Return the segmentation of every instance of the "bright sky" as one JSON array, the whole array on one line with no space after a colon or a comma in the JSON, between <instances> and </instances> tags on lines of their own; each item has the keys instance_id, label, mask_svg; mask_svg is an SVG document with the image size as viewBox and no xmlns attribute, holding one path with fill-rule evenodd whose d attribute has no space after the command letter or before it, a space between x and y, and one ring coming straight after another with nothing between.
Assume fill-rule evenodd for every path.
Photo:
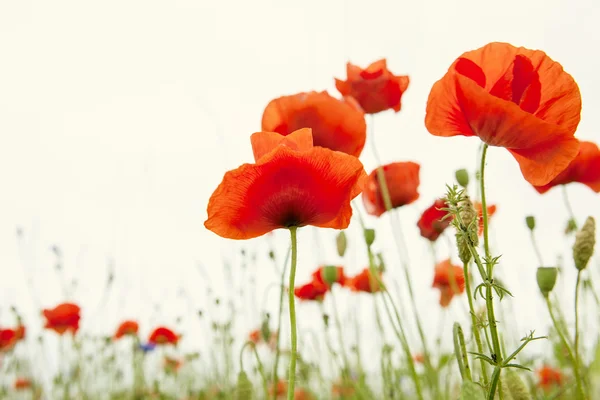
<instances>
[{"instance_id":1,"label":"bright sky","mask_svg":"<svg viewBox=\"0 0 600 400\"><path fill-rule=\"evenodd\" d=\"M235 300L240 309L235 330L245 333L261 321L250 304L263 304L263 290L278 279L266 256L268 243L264 238L238 243L218 237L204 228L207 200L226 171L252 159L249 135L259 129L264 106L273 98L302 91L326 89L336 95L333 77L344 77L347 60L362 66L385 56L393 73L410 75L411 82L399 114L388 112L375 117L375 137L384 162L411 160L421 163L421 199L398 212L409 243L415 287L419 294L419 308L429 332L438 333L439 320L438 292L432 289L433 262L427 241L420 237L415 224L421 212L452 183L456 168L475 169L478 139L432 137L424 128L425 104L431 86L460 54L495 40L543 50L576 78L582 92L583 110L577 137L600 142L600 59L592 52L600 48L599 9L593 0L417 2L288 0L220 1L39 1L0 2L0 185L0 324L13 324L8 307L14 304L25 313L33 337L40 330L39 307L52 307L63 300L54 265L53 244L61 247L67 279L79 282L73 298L83 306L82 330L111 333L122 318L139 318L144 335L157 323L174 324L178 316L185 317L179 328L192 338L184 345L190 348L207 347L206 324L197 320L194 310L207 308L207 287L220 296L237 296L238 287L256 274L257 289L246 289L245 300ZM501 305L516 311L519 338L532 328L546 334L549 321L535 282L536 261L523 220L528 213L537 216L539 241L546 263L552 264L563 254L566 268L558 289L564 291L564 306L571 309L574 272L569 256L572 239L562 235L567 216L559 188L541 197L524 181L515 161L505 150L494 148L488 155L488 199L499 206L492 222L493 252L504 256L497 270L517 299ZM334 250L334 231L300 230L298 283L304 282L318 263L342 263L355 273L367 264L356 221L351 226L351 258L340 260ZM379 230L378 248L387 254L390 276L404 289L387 218L367 222ZM599 197L586 187L573 185L568 192L580 224L589 213L600 218ZM366 326L372 322L370 299L339 294L343 316L358 308ZM302 326L318 326L318 307L304 304L298 306ZM465 297L451 306L445 321L446 331L465 308ZM239 249L257 252L257 262L241 272ZM107 299L103 295L109 262L114 262L115 284ZM287 232L276 232L275 243L281 260L287 249ZM369 173L375 166L369 142L361 158ZM232 265L233 283L224 276L223 257ZM277 294L269 291L268 310L275 311ZM441 238L438 257L449 251ZM35 296L28 289L26 277L31 275ZM18 226L24 231L20 241L15 233ZM540 352L545 344L532 344Z\"/></svg>"}]
</instances>

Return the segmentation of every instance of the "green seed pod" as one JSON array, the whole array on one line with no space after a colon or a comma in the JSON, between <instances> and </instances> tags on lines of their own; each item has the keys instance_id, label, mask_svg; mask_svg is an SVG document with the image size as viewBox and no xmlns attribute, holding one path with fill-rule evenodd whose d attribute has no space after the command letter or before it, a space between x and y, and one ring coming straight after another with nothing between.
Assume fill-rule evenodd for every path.
<instances>
[{"instance_id":1,"label":"green seed pod","mask_svg":"<svg viewBox=\"0 0 600 400\"><path fill-rule=\"evenodd\" d=\"M556 283L558 271L557 267L539 267L537 270L536 277L537 283L540 290L544 297L547 297L554 287Z\"/></svg>"},{"instance_id":2,"label":"green seed pod","mask_svg":"<svg viewBox=\"0 0 600 400\"><path fill-rule=\"evenodd\" d=\"M251 400L253 397L253 389L252 384L249 379L245 371L240 371L238 375L236 386L235 395L235 400Z\"/></svg>"},{"instance_id":3,"label":"green seed pod","mask_svg":"<svg viewBox=\"0 0 600 400\"><path fill-rule=\"evenodd\" d=\"M338 268L335 266L327 265L329 266L324 266L321 271L321 276L323 280L327 285L327 286L331 287L333 283L337 282L339 278L338 275Z\"/></svg>"},{"instance_id":4,"label":"green seed pod","mask_svg":"<svg viewBox=\"0 0 600 400\"><path fill-rule=\"evenodd\" d=\"M573 247L573 258L576 268L581 271L581 270L585 269L594 251L595 243L595 222L594 218L590 216L586 220L580 231L576 234L576 238Z\"/></svg>"},{"instance_id":5,"label":"green seed pod","mask_svg":"<svg viewBox=\"0 0 600 400\"><path fill-rule=\"evenodd\" d=\"M375 230L373 229L364 229L364 234L365 240L368 246L370 246L374 243L375 237Z\"/></svg>"},{"instance_id":6,"label":"green seed pod","mask_svg":"<svg viewBox=\"0 0 600 400\"><path fill-rule=\"evenodd\" d=\"M469 179L469 175L466 169L460 169L455 172L455 177L458 184L464 188L468 187Z\"/></svg>"},{"instance_id":7,"label":"green seed pod","mask_svg":"<svg viewBox=\"0 0 600 400\"><path fill-rule=\"evenodd\" d=\"M536 221L534 216L527 216L525 219L527 227L532 231L535 229Z\"/></svg>"},{"instance_id":8,"label":"green seed pod","mask_svg":"<svg viewBox=\"0 0 600 400\"><path fill-rule=\"evenodd\" d=\"M343 257L346 251L347 247L347 238L344 231L341 231L336 237L336 243L338 255L341 257Z\"/></svg>"}]
</instances>

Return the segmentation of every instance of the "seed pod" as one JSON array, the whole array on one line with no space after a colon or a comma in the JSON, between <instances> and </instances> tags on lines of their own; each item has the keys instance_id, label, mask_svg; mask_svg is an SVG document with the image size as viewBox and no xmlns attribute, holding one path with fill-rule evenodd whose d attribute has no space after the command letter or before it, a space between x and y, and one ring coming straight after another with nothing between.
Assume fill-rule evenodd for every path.
<instances>
[{"instance_id":1,"label":"seed pod","mask_svg":"<svg viewBox=\"0 0 600 400\"><path fill-rule=\"evenodd\" d=\"M341 257L343 257L346 251L347 247L347 238L344 231L341 231L336 237L336 244L338 255Z\"/></svg>"},{"instance_id":2,"label":"seed pod","mask_svg":"<svg viewBox=\"0 0 600 400\"><path fill-rule=\"evenodd\" d=\"M540 290L544 297L547 297L548 295L553 289L556 283L558 271L557 267L539 267L537 270L536 277L537 283Z\"/></svg>"},{"instance_id":3,"label":"seed pod","mask_svg":"<svg viewBox=\"0 0 600 400\"><path fill-rule=\"evenodd\" d=\"M464 188L468 187L469 179L469 175L466 169L460 169L455 172L455 177L458 184Z\"/></svg>"},{"instance_id":4,"label":"seed pod","mask_svg":"<svg viewBox=\"0 0 600 400\"><path fill-rule=\"evenodd\" d=\"M527 216L525 220L527 226L532 232L535 228L536 221L534 216Z\"/></svg>"},{"instance_id":5,"label":"seed pod","mask_svg":"<svg viewBox=\"0 0 600 400\"><path fill-rule=\"evenodd\" d=\"M594 218L590 216L586 220L580 231L576 234L576 238L573 247L573 258L576 268L581 271L581 270L585 269L593 253L595 245L595 222Z\"/></svg>"},{"instance_id":6,"label":"seed pod","mask_svg":"<svg viewBox=\"0 0 600 400\"><path fill-rule=\"evenodd\" d=\"M375 230L373 229L364 229L364 234L365 240L368 246L370 246L374 243L375 237Z\"/></svg>"}]
</instances>

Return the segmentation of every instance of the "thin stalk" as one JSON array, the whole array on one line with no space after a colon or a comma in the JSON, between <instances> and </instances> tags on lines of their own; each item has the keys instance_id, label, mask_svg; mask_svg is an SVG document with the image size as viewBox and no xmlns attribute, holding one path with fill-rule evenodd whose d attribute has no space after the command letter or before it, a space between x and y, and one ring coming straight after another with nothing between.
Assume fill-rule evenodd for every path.
<instances>
[{"instance_id":1,"label":"thin stalk","mask_svg":"<svg viewBox=\"0 0 600 400\"><path fill-rule=\"evenodd\" d=\"M477 347L477 351L481 354L483 354L483 347L480 333L476 315L474 307L472 294L470 284L470 273L468 267L468 263L463 263L463 268L466 294L468 299L470 314L471 314L472 330L475 340ZM484 384L487 387L489 381L487 368L487 364L484 359L480 359Z\"/></svg>"},{"instance_id":2,"label":"thin stalk","mask_svg":"<svg viewBox=\"0 0 600 400\"><path fill-rule=\"evenodd\" d=\"M256 359L259 373L260 374L262 379L263 389L265 393L265 399L269 398L268 397L268 387L267 380L263 365L260 359L259 355L257 351L256 346L252 346L252 349Z\"/></svg>"},{"instance_id":3,"label":"thin stalk","mask_svg":"<svg viewBox=\"0 0 600 400\"><path fill-rule=\"evenodd\" d=\"M571 205L569 199L566 185L561 185L562 187L563 200L566 207L571 220L572 220L574 224L573 228L577 229L577 225L574 213Z\"/></svg>"},{"instance_id":4,"label":"thin stalk","mask_svg":"<svg viewBox=\"0 0 600 400\"><path fill-rule=\"evenodd\" d=\"M288 400L294 400L295 384L295 379L297 351L297 331L296 324L295 301L294 291L297 260L297 227L290 227L291 245L291 266L289 280L288 295L290 319L291 341L291 350L289 368Z\"/></svg>"},{"instance_id":5,"label":"thin stalk","mask_svg":"<svg viewBox=\"0 0 600 400\"><path fill-rule=\"evenodd\" d=\"M575 325L574 348L574 357L575 361L574 366L576 372L580 369L579 342L579 297L581 278L581 270L578 270L575 289ZM584 399L583 392L580 381L582 377L578 376L577 380L578 398Z\"/></svg>"},{"instance_id":6,"label":"thin stalk","mask_svg":"<svg viewBox=\"0 0 600 400\"><path fill-rule=\"evenodd\" d=\"M330 288L330 296L334 315L338 337L338 341L340 348L340 350L346 371L349 371L350 367L350 363L345 349L343 338L342 327L339 315L336 304L335 297L333 292L333 288Z\"/></svg>"},{"instance_id":7,"label":"thin stalk","mask_svg":"<svg viewBox=\"0 0 600 400\"><path fill-rule=\"evenodd\" d=\"M472 381L471 372L470 370L466 347L462 330L459 323L455 321L453 328L453 335L455 355L456 357L462 379Z\"/></svg>"},{"instance_id":8,"label":"thin stalk","mask_svg":"<svg viewBox=\"0 0 600 400\"><path fill-rule=\"evenodd\" d=\"M495 393L500 377L502 361L502 356L494 310L492 281L493 283L493 265L488 263L487 268L486 301L486 305L488 316L489 327L493 350L492 358L496 364L491 383L488 399L493 400L495 396ZM488 145L484 143L481 159L480 176L481 198L483 222L484 230L483 234L484 240L484 247L486 260L490 260L488 217L485 190L485 164Z\"/></svg>"},{"instance_id":9,"label":"thin stalk","mask_svg":"<svg viewBox=\"0 0 600 400\"><path fill-rule=\"evenodd\" d=\"M281 354L280 345L281 330L283 315L284 295L285 291L284 289L285 275L287 271L287 265L290 254L291 249L288 250L283 268L283 271L281 275L281 288L279 302L279 310L276 342L275 357L273 366L272 379L273 383L278 381L278 369L280 354ZM275 390L273 399L275 400L277 395Z\"/></svg>"},{"instance_id":10,"label":"thin stalk","mask_svg":"<svg viewBox=\"0 0 600 400\"><path fill-rule=\"evenodd\" d=\"M539 247L535 238L535 235L533 230L530 230L530 236L532 244L532 246L536 254L540 266L544 266L543 258L539 249Z\"/></svg>"}]
</instances>

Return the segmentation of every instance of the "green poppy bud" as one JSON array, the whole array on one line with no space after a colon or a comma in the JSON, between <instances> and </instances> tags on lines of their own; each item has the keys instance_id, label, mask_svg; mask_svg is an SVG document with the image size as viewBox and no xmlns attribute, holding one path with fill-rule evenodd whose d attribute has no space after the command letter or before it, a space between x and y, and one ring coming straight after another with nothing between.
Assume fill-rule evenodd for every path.
<instances>
[{"instance_id":1,"label":"green poppy bud","mask_svg":"<svg viewBox=\"0 0 600 400\"><path fill-rule=\"evenodd\" d=\"M581 271L581 270L585 269L594 251L595 243L595 219L590 216L586 220L580 231L576 234L576 238L573 247L573 258L576 268Z\"/></svg>"},{"instance_id":2,"label":"green poppy bud","mask_svg":"<svg viewBox=\"0 0 600 400\"><path fill-rule=\"evenodd\" d=\"M347 247L347 238L344 231L341 231L336 237L336 243L338 255L341 257L343 257L346 251Z\"/></svg>"},{"instance_id":3,"label":"green poppy bud","mask_svg":"<svg viewBox=\"0 0 600 400\"><path fill-rule=\"evenodd\" d=\"M547 297L548 295L553 289L556 283L558 271L557 267L539 267L537 270L536 277L537 283L540 290L544 297Z\"/></svg>"},{"instance_id":4,"label":"green poppy bud","mask_svg":"<svg viewBox=\"0 0 600 400\"><path fill-rule=\"evenodd\" d=\"M527 216L525 220L527 226L532 232L535 228L536 221L534 216Z\"/></svg>"},{"instance_id":5,"label":"green poppy bud","mask_svg":"<svg viewBox=\"0 0 600 400\"><path fill-rule=\"evenodd\" d=\"M468 187L469 179L469 175L466 169L460 169L455 172L455 177L458 184L464 188Z\"/></svg>"},{"instance_id":6,"label":"green poppy bud","mask_svg":"<svg viewBox=\"0 0 600 400\"><path fill-rule=\"evenodd\" d=\"M374 243L375 237L375 230L373 229L364 229L364 234L365 240L368 246L370 246Z\"/></svg>"},{"instance_id":7,"label":"green poppy bud","mask_svg":"<svg viewBox=\"0 0 600 400\"><path fill-rule=\"evenodd\" d=\"M336 266L327 265L329 266L324 266L321 270L321 276L323 280L327 285L327 286L331 287L333 283L337 282L339 278L338 269Z\"/></svg>"}]
</instances>

